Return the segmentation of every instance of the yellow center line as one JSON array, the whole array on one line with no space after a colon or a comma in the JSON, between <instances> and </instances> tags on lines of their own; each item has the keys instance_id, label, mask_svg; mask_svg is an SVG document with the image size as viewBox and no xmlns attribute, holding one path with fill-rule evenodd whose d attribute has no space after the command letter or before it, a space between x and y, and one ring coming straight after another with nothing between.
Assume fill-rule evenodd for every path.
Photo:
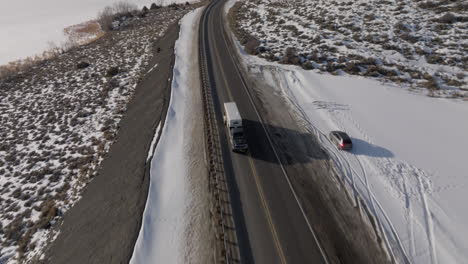
<instances>
[{"instance_id":1,"label":"yellow center line","mask_svg":"<svg viewBox=\"0 0 468 264\"><path fill-rule=\"evenodd\" d=\"M266 217L271 231L272 233L276 249L277 249L279 257L280 257L281 263L286 264L287 262L279 240L277 232L272 219L268 205L267 205L263 190L261 186L259 178L252 160L252 158L248 157L249 162L254 178L260 197L260 199L264 208Z\"/></svg>"},{"instance_id":2,"label":"yellow center line","mask_svg":"<svg viewBox=\"0 0 468 264\"><path fill-rule=\"evenodd\" d=\"M255 182L266 217L268 222L269 228L272 234L276 250L280 258L280 262L283 264L287 264L287 263L276 229L273 222L269 208L266 202L265 196L262 188L260 184L260 180L254 165L251 157L249 155L248 159L251 170L254 177ZM225 87L226 92L227 91L229 100L233 102L233 97L230 90L223 70L221 68L220 71ZM219 55L218 49L217 49L216 45L211 46L215 49L214 55L220 66L221 62Z\"/></svg>"}]
</instances>

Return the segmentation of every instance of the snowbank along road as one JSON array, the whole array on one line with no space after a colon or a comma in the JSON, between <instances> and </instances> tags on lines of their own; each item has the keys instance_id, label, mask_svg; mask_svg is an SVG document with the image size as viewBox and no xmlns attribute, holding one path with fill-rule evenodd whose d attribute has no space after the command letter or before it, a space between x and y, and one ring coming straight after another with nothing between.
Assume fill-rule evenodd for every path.
<instances>
[{"instance_id":1,"label":"snowbank along road","mask_svg":"<svg viewBox=\"0 0 468 264\"><path fill-rule=\"evenodd\" d=\"M197 45L197 27L202 7L187 14L180 22L180 34L175 46L175 62L171 90L171 97L165 123L162 129L160 138L156 146L151 162L149 193L143 217L143 221L130 263L134 264L143 263L207 263L207 257L210 252L206 249L208 245L209 231L208 211L206 207L206 166L202 154L204 150L203 137L203 118L200 95Z\"/></svg>"}]
</instances>

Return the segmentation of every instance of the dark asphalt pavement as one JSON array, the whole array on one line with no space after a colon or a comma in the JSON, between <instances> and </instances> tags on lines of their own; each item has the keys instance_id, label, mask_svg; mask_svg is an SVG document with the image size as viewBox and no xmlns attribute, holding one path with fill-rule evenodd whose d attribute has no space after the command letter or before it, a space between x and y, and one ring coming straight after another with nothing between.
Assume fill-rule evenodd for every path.
<instances>
[{"instance_id":1,"label":"dark asphalt pavement","mask_svg":"<svg viewBox=\"0 0 468 264\"><path fill-rule=\"evenodd\" d=\"M229 47L223 31L223 13L224 1L216 0L206 8L206 20L202 20L201 40L207 55L209 77L213 91L217 120L221 133L221 143L226 175L230 186L231 198L238 234L239 246L243 263L326 263L326 260L290 186L283 168L267 136L260 117L245 87L241 76L229 52ZM230 151L226 130L223 124L221 111L223 103L231 101L236 102L246 125L246 133L250 149L248 154L239 154Z\"/></svg>"}]
</instances>

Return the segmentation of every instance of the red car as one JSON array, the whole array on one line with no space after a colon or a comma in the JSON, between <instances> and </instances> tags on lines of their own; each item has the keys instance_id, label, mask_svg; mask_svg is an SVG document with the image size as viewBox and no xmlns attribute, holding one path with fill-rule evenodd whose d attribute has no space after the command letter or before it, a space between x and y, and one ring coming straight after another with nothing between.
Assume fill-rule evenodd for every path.
<instances>
[{"instance_id":1,"label":"red car","mask_svg":"<svg viewBox=\"0 0 468 264\"><path fill-rule=\"evenodd\" d=\"M351 138L344 132L340 131L331 131L329 135L330 140L335 144L336 144L339 149L344 150L351 150L353 145L352 144Z\"/></svg>"}]
</instances>

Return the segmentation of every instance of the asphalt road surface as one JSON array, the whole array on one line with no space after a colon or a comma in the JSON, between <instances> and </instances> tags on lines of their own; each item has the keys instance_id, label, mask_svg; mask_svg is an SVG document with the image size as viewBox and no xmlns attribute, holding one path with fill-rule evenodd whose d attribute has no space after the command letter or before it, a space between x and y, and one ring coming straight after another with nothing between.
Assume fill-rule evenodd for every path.
<instances>
[{"instance_id":1,"label":"asphalt road surface","mask_svg":"<svg viewBox=\"0 0 468 264\"><path fill-rule=\"evenodd\" d=\"M383 247L381 236L372 217L368 216L362 208L354 207L352 199L348 196L333 169L333 165L327 154L314 137L299 125L300 121L289 108L284 98L271 92L255 70L250 71L251 64L246 69L240 64L236 49L225 30L223 11L225 0L214 0L207 7L201 21L200 41L206 57L209 79L212 90L218 126L220 130L221 143L226 176L228 181L242 263L390 263L391 258ZM231 151L222 117L222 104L231 101L236 102L244 122L249 149L249 154L238 154Z\"/></svg>"},{"instance_id":2,"label":"asphalt road surface","mask_svg":"<svg viewBox=\"0 0 468 264\"><path fill-rule=\"evenodd\" d=\"M236 68L235 64L228 51L227 41L223 33L223 1L216 0L207 7L206 14L206 19L202 21L201 41L207 55L209 77L212 86L218 125L221 131L226 131L222 118L222 103L232 101L236 102L246 125L246 134L250 148L248 154L240 154L231 152L226 133L221 133L221 142L226 175L230 186L234 215L238 232L238 239L242 263L326 263L327 259L297 200L287 176L266 132L260 117L245 87L241 76Z\"/></svg>"}]
</instances>

